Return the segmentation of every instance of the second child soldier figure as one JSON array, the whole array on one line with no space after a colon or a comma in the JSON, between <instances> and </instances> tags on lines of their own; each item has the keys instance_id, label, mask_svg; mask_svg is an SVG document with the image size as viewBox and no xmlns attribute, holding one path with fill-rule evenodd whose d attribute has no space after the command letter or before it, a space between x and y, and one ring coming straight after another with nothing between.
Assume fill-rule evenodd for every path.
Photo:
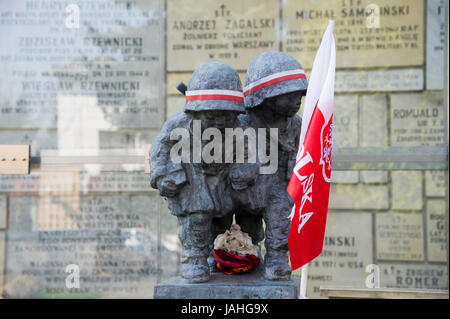
<instances>
[{"instance_id":1,"label":"second child soldier figure","mask_svg":"<svg viewBox=\"0 0 450 319\"><path fill-rule=\"evenodd\" d=\"M246 114L239 116L241 127L266 128L267 132L271 128L278 128L278 134L277 144L278 148L278 170L274 173L265 175L260 173L254 181L253 175L255 171L250 164L240 164L234 165L230 172L230 177L233 188L233 198L236 206L236 222L241 226L242 230L251 236L254 244L260 242L264 237L262 226L262 218L265 222L265 243L266 253L264 259L264 275L267 280L289 280L291 273L289 258L288 238L290 230L290 215L293 202L286 189L295 164L299 143L301 127L301 118L296 114L299 110L302 97L306 94L307 82L304 71L300 63L292 57L284 53L271 51L260 54L250 64L248 68L244 90ZM269 148L270 134L266 134L267 140L265 144ZM259 201L254 200L261 197Z\"/></svg>"},{"instance_id":2,"label":"second child soldier figure","mask_svg":"<svg viewBox=\"0 0 450 319\"><path fill-rule=\"evenodd\" d=\"M167 120L152 146L150 152L151 186L158 189L161 195L167 198L169 208L172 214L178 217L180 225L179 236L182 246L181 269L181 276L193 283L209 281L210 271L207 260L210 253L209 245L211 233L212 219L232 214L232 202L228 188L229 182L228 177L230 164L223 163L226 161L207 163L203 160L198 145L205 142L196 133L204 133L207 128L219 129L223 135L225 128L232 128L236 126L238 113L245 113L243 95L241 82L237 72L229 66L223 63L215 61L208 61L199 66L192 75L185 93L186 101L183 112L178 113ZM192 156L186 161L176 162L172 161L174 146L181 140L177 133L176 129L187 132L189 144L187 148Z\"/></svg>"}]
</instances>

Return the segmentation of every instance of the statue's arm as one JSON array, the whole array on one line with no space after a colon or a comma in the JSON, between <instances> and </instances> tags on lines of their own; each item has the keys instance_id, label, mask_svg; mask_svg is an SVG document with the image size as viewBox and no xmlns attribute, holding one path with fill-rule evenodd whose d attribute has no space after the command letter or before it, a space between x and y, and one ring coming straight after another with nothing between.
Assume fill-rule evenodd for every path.
<instances>
[{"instance_id":1,"label":"statue's arm","mask_svg":"<svg viewBox=\"0 0 450 319\"><path fill-rule=\"evenodd\" d=\"M249 159L249 147L255 148L253 151L257 153L256 145L251 146L247 143L244 143L244 163L238 163L237 164L235 160L230 170L230 181L233 189L238 190L242 190L246 189L251 186L255 183L259 174L259 170L261 165L256 154L256 163L250 163L248 157ZM244 130L251 127L250 121L247 115L243 114L239 116L239 126ZM255 142L257 145L257 140Z\"/></svg>"},{"instance_id":2,"label":"statue's arm","mask_svg":"<svg viewBox=\"0 0 450 319\"><path fill-rule=\"evenodd\" d=\"M149 156L150 162L150 183L152 187L159 190L162 196L172 197L176 195L182 187L187 182L187 178L182 163L176 163L171 160L170 155L171 150L174 144L178 142L177 140L170 140L170 134L173 128L182 127L182 118L180 118L179 113L166 121L151 147Z\"/></svg>"},{"instance_id":3,"label":"statue's arm","mask_svg":"<svg viewBox=\"0 0 450 319\"><path fill-rule=\"evenodd\" d=\"M300 139L302 120L300 116L296 115L295 115L293 119L293 130L295 133L295 141L296 151L289 154L288 166L286 180L290 180L292 173L296 163L296 158L298 150Z\"/></svg>"}]
</instances>

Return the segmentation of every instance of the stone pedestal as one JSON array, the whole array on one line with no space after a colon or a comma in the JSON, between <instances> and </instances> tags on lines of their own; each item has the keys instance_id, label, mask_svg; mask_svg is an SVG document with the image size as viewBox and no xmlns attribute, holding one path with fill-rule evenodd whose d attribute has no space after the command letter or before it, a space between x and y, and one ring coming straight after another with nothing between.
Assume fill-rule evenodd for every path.
<instances>
[{"instance_id":1,"label":"stone pedestal","mask_svg":"<svg viewBox=\"0 0 450 319\"><path fill-rule=\"evenodd\" d=\"M294 299L298 298L298 290L300 279L299 277L294 277L289 281L269 281L264 279L261 271L257 271L246 274L236 275L228 275L221 273L213 273L209 282L194 284L189 283L184 279L179 276L170 278L166 281L159 284L154 287L154 298L157 299Z\"/></svg>"}]
</instances>

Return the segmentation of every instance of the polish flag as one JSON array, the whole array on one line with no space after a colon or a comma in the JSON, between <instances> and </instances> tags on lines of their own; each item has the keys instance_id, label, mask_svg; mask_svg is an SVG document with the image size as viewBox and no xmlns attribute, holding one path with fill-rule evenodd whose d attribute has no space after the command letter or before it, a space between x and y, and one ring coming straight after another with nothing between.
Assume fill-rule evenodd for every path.
<instances>
[{"instance_id":1,"label":"polish flag","mask_svg":"<svg viewBox=\"0 0 450 319\"><path fill-rule=\"evenodd\" d=\"M331 175L331 160L333 124L332 126L334 98L335 66L336 53L333 32L334 22L331 20L323 36L321 44L315 58L307 91L301 129L299 148L294 169L287 190L295 203L290 216L291 220L291 225L289 237L289 246L291 266L292 270L302 267L322 252L328 206Z\"/></svg>"}]
</instances>

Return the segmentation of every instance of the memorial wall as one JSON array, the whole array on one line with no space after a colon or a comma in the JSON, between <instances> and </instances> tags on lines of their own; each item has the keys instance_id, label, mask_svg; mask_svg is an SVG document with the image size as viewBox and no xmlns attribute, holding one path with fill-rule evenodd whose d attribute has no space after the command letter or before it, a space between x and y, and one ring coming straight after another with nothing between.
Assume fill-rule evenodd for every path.
<instances>
[{"instance_id":1,"label":"memorial wall","mask_svg":"<svg viewBox=\"0 0 450 319\"><path fill-rule=\"evenodd\" d=\"M125 155L135 151L144 155L145 144L151 144L164 121L184 107L184 97L174 88L179 81L188 82L193 70L207 59L218 59L237 69L244 84L247 65L259 53L270 50L280 50L296 57L305 69L308 78L322 35L329 20L335 20L335 35L337 53L334 152L343 155L348 149L378 148L397 159L407 147L448 146L448 109L444 89L448 81L444 79L448 0L348 0L336 1L314 0L249 0L245 1L177 0L74 0L68 1L22 0L0 2L0 144L31 144L31 155L38 157L50 149L55 155L76 154L107 154L109 150ZM125 165L110 169L97 165L63 169L35 167L29 176L0 175L0 290L5 298L31 297L152 298L154 285L178 273L180 253L177 219L169 213L166 202L151 188L143 164L130 168ZM310 264L307 295L312 298L320 298L320 286L366 288L370 264L379 270L380 287L431 289L448 289L448 171L422 168L395 170L377 169L375 165L362 170L333 170L329 208L323 253ZM79 270L80 288L67 287L67 277L72 274L70 264Z\"/></svg>"}]
</instances>

